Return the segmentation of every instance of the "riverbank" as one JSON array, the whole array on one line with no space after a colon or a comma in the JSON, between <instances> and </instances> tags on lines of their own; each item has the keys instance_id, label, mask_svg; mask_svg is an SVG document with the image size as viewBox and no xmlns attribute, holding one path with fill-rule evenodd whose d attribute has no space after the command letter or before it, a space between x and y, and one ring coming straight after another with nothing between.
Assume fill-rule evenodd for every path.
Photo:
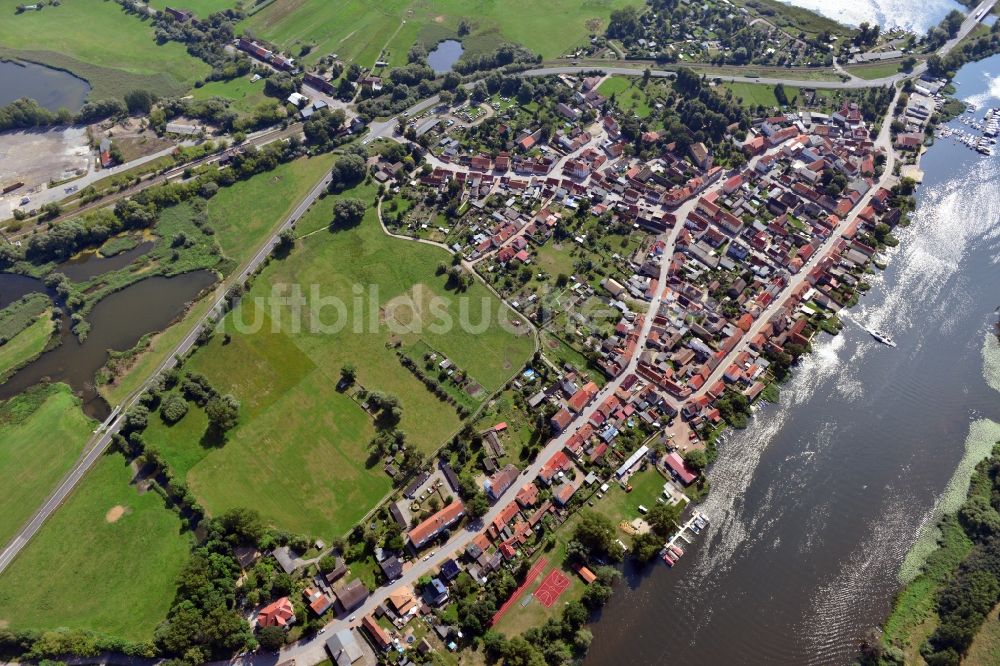
<instances>
[{"instance_id":1,"label":"riverbank","mask_svg":"<svg viewBox=\"0 0 1000 666\"><path fill-rule=\"evenodd\" d=\"M998 243L995 159L982 158L963 148L940 142L930 149L910 226L896 232L900 246L887 251L887 270L871 275L868 295L842 318L846 328L837 336L816 341L812 354L803 356L775 406L761 405L749 429L729 432L709 476L713 488L701 509L713 520L708 537L668 574L625 569L629 587L617 593L593 628L596 637L587 664L604 664L621 659L648 664L662 659L795 664L820 664L853 660L861 636L884 619L897 588L896 575L909 546L945 484L941 469L955 469L965 450L948 443L964 441L971 414L1000 421L994 393L982 378L983 321L991 320L996 283L992 262ZM996 58L966 66L956 81L963 98L990 89L984 73L996 68ZM860 325L889 331L898 346L891 350L874 343Z\"/></svg>"}]
</instances>

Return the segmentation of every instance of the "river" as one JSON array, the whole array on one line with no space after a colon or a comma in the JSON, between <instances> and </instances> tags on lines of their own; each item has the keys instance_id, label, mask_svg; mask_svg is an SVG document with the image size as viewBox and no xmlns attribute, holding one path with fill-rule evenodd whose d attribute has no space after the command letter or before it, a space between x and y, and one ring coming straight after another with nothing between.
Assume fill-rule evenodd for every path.
<instances>
[{"instance_id":1,"label":"river","mask_svg":"<svg viewBox=\"0 0 1000 666\"><path fill-rule=\"evenodd\" d=\"M710 473L712 490L703 508L713 524L674 569L657 565L644 572L630 571L593 629L595 637L587 662L591 665L675 663L704 664L850 664L861 636L884 619L899 586L899 569L922 527L932 524L941 496L969 446L983 452L1000 434L1000 364L992 327L1000 295L1000 156L985 158L949 139L940 139L921 160L925 175L912 225L896 232L901 241L885 271L873 279L873 288L845 318L846 327L838 337L822 336L782 391L780 405L763 406L746 430L730 432ZM956 79L960 98L1000 107L1000 56L964 67ZM856 322L887 329L899 345L895 350L876 344ZM954 485L964 494L962 478Z\"/></svg>"},{"instance_id":2,"label":"river","mask_svg":"<svg viewBox=\"0 0 1000 666\"><path fill-rule=\"evenodd\" d=\"M98 392L94 382L95 374L108 360L108 350L125 351L136 345L143 335L163 330L182 313L187 303L214 284L216 277L211 271L201 270L181 274L170 278L159 276L146 278L108 296L98 302L86 318L92 329L82 344L71 334L69 321L64 318L62 324L62 344L42 355L9 378L0 388L0 400L5 400L46 378L67 383L82 397L84 411L90 416L102 421L111 410ZM0 302L6 303L27 293L44 289L40 281L9 274L0 274Z\"/></svg>"},{"instance_id":3,"label":"river","mask_svg":"<svg viewBox=\"0 0 1000 666\"><path fill-rule=\"evenodd\" d=\"M789 4L809 9L822 15L848 25L856 26L863 22L880 25L883 30L901 28L920 33L925 33L940 22L948 12L954 9L965 12L966 8L954 0L841 0L837 2L826 0L781 0Z\"/></svg>"},{"instance_id":4,"label":"river","mask_svg":"<svg viewBox=\"0 0 1000 666\"><path fill-rule=\"evenodd\" d=\"M91 88L87 81L68 72L29 62L0 60L0 107L23 97L34 99L43 107L53 112L64 107L75 113L82 107Z\"/></svg>"}]
</instances>

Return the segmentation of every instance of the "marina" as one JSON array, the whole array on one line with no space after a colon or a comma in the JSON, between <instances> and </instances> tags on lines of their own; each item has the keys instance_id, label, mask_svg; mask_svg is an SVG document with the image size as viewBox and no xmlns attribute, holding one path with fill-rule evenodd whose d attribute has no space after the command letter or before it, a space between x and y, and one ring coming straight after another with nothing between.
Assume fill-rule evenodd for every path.
<instances>
[{"instance_id":1,"label":"marina","mask_svg":"<svg viewBox=\"0 0 1000 666\"><path fill-rule=\"evenodd\" d=\"M971 105L967 112L956 119L976 132L950 126L942 126L936 133L936 137L949 138L985 156L992 156L1000 128L1000 107L990 108L982 120L978 120L975 116L976 108Z\"/></svg>"}]
</instances>

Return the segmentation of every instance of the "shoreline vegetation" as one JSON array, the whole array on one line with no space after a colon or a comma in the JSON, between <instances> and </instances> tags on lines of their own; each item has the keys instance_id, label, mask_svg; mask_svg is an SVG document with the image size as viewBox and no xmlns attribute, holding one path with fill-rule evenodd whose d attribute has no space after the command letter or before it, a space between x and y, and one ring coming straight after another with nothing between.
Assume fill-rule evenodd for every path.
<instances>
[{"instance_id":1,"label":"shoreline vegetation","mask_svg":"<svg viewBox=\"0 0 1000 666\"><path fill-rule=\"evenodd\" d=\"M111 652L197 664L317 635L330 617L306 609L312 579L347 564L351 580L371 590L384 578L375 547L403 552L406 522L392 515L385 499L398 496L434 453L459 472L457 493L474 518L490 510L476 471L488 433L497 431L503 406L525 402L515 388L523 369L552 382L559 370L538 350L536 328L508 338L490 331L488 343L471 350L460 336L401 335L333 346L288 327L258 337L207 329L177 369L164 374L127 413L111 447L0 582L0 657L43 659ZM40 275L60 295L79 338L87 336L86 314L100 298L137 278L131 269L76 284L54 271L57 263L90 248L110 257L135 247L139 231L156 234L156 245L142 260L144 276L207 268L229 275L272 230L288 191L274 183L304 164L357 180L323 198L302 216L303 236L283 234L271 260L228 293L228 319L254 307L252 299L279 277L290 283L328 280L342 287L359 275L401 296L417 285L507 302L482 273L469 275L458 254L448 257L426 245L396 240L379 228L383 187L376 188L364 160L375 157L360 146L343 147L336 163L315 155L335 148L345 117L327 110L305 123L305 146L298 139L228 156L229 168L199 167L178 183L149 188L131 199L57 226L0 255L0 267ZM628 485L595 486L561 510L544 516L518 564L499 569L482 588L464 571L451 587L457 601L434 616L465 633L460 646L479 658L514 664L563 663L584 657L593 637L585 623L608 600L623 557L652 564L686 507L658 502L669 474L642 460ZM958 563L992 547L993 529L1000 540L1000 514L983 499L1000 490L1000 442L990 469L976 467L969 500L957 516L941 520L942 540L951 547L929 558L914 606L927 609L929 589L999 590L1000 563L984 575L949 574ZM226 83L251 71L245 55L226 61L221 50L243 9L228 9L201 24L205 33L173 20L128 15L181 63L194 62L184 76ZM103 395L126 396L183 332L177 324L112 357L100 377ZM0 405L0 421L20 438L50 424L70 393L62 385L45 385ZM685 453L684 465L700 473L714 460L716 440L726 427L747 427L753 401L738 390L726 390L716 403L721 418L699 430L707 449ZM569 579L560 604L522 605L520 621L498 614L536 567L544 580ZM945 631L962 615L986 616L979 597L974 608L941 605L941 621L925 649L935 666L972 642ZM286 634L252 630L247 613L280 596L289 598L300 622ZM28 314L10 313L10 342L34 350L55 310L38 302ZM535 423L502 423L529 435L501 457L514 472L545 445L549 413ZM775 356L759 397L777 403L780 386L809 342ZM68 121L69 114L44 112L24 101L0 118L1 128ZM410 503L410 527L455 504L447 485ZM619 448L631 453L647 443L662 454L654 429L641 424L620 434ZM332 36L285 24L282 36L300 46L301 59ZM415 63L395 70L425 97L444 84ZM993 48L987 35L963 48L961 57L931 63L942 75ZM531 54L494 46L465 72L494 68L507 55L526 67ZM406 109L417 97L407 87L405 96L361 101L362 113ZM795 8L790 24L819 36L835 24ZM259 554L282 548L304 554L292 576ZM92 120L134 109L118 101L93 104L76 117ZM258 6L246 20L265 29L283 7L279 1ZM886 91L860 93L865 115L881 115ZM719 137L709 143L727 167L743 157ZM714 123L748 121L747 112L726 101ZM841 323L816 311L809 328L836 335ZM75 587L66 606L54 609L45 597L69 582ZM443 27L498 41L448 14ZM905 214L913 203L909 181L890 200ZM177 104L172 118L197 108L225 116L212 102ZM850 308L867 288L863 281L836 294ZM889 232L861 239L877 250L896 242ZM263 177L270 185L252 201L240 194ZM396 160L405 174L414 169L414 158L403 149ZM701 89L697 76L682 68L677 82ZM687 491L697 501L709 490L704 477ZM415 586L425 598L435 588L425 576ZM643 520L650 531L625 531L622 524ZM110 79L90 81L95 91L121 84ZM758 0L747 5L780 12L771 0ZM540 104L526 93L522 108L540 112ZM93 424L59 421L59 427L89 430ZM614 11L610 19L629 25L629 11ZM136 102L148 112L156 100L148 93ZM260 500L253 510L242 508L251 492ZM367 41L357 53L381 57ZM427 38L401 26L402 39ZM540 492L545 503L556 496L548 484ZM39 479L32 492L41 493L53 484ZM589 18L587 30L603 28L601 18ZM123 16L140 10L122 1ZM399 58L399 43L392 43L390 61ZM154 83L171 74L146 72ZM100 52L87 67L104 67ZM183 321L205 310L200 301ZM590 357L566 342L570 355ZM639 101L634 109L650 114L649 104ZM540 40L537 25L524 38ZM895 646L876 657L893 658ZM46 585L40 571L57 579Z\"/></svg>"},{"instance_id":2,"label":"shoreline vegetation","mask_svg":"<svg viewBox=\"0 0 1000 666\"><path fill-rule=\"evenodd\" d=\"M937 523L937 548L928 555L918 574L897 595L880 637L876 631L862 646L859 662L865 666L888 666L924 662L932 666L957 665L967 654L980 632L996 633L983 623L1000 598L1000 446L998 439L989 455L977 464L970 478L965 500L957 510L949 511ZM992 430L996 435L997 423Z\"/></svg>"}]
</instances>

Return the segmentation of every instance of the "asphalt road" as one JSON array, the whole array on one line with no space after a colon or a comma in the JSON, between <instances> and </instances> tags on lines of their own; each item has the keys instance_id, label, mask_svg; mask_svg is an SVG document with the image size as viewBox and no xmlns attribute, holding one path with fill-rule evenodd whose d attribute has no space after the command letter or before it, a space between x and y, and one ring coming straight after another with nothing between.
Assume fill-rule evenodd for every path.
<instances>
[{"instance_id":1,"label":"asphalt road","mask_svg":"<svg viewBox=\"0 0 1000 666\"><path fill-rule=\"evenodd\" d=\"M0 554L0 574L65 499L93 463L106 449L113 434L121 428L122 416L118 416L103 433L96 436L88 446L85 454L45 503ZM482 525L477 523L462 530L429 556L410 567L399 581L378 589L354 615L360 617L374 610L398 585L411 584L423 575L435 569L452 554L463 551ZM598 405L620 386L621 381L635 370L640 354L636 353L625 371L609 383L560 436L552 439L523 473L524 481L535 478L544 464L591 415ZM841 82L805 81L781 78L717 77L727 81L797 85L820 88L859 88L886 85L921 73L924 68L918 67L910 75L899 74L884 79ZM292 225L320 195L328 184L328 174L295 209L230 284L241 282L255 270L272 250L281 231ZM791 290L801 284L814 262L827 252L849 223L868 202L877 185L853 210L849 219L842 222L813 258L792 280L772 306L756 320L762 327ZM658 288L643 323L637 349L643 349L666 286L666 273L676 238L684 224L679 223L666 236L669 251L664 253ZM225 298L225 288L219 288L211 311L196 323L184 339L161 365L153 376L175 365L175 357L185 355L192 347L203 324L219 313ZM280 660L294 658L308 665L325 659L323 634L284 648L280 654ZM643 74L640 69L618 67L571 66L541 68L524 72L528 76L574 74L601 69L607 73L635 76ZM972 30L998 0L986 0L969 13L957 36L942 46L937 53L946 54ZM522 483L515 483L481 520L483 524L491 522L505 505L512 501ZM270 654L237 658L228 663L250 666L269 666L279 659L279 655ZM381 123L373 123L363 143L391 135L397 117ZM753 335L748 333L705 384L705 391ZM440 98L433 96L411 107L407 115L416 115L438 103ZM150 382L151 378L121 405L123 413L132 406ZM890 117L886 117L876 145L887 146ZM891 177L894 155L889 145L886 167L880 185ZM341 617L327 625L326 631L337 631L353 623ZM697 204L693 199L675 212L679 222ZM672 72L657 69L650 74L658 77L673 76Z\"/></svg>"},{"instance_id":2,"label":"asphalt road","mask_svg":"<svg viewBox=\"0 0 1000 666\"><path fill-rule=\"evenodd\" d=\"M315 186L236 275L217 287L211 309L194 324L183 339L144 383L120 405L120 410L104 431L97 432L85 448L85 452L74 467L29 521L6 546L0 554L0 575L4 571L45 522L61 504L94 463L105 451L111 442L112 436L121 429L125 412L134 405L156 376L176 365L176 358L185 356L194 346L202 327L213 322L222 313L227 291L230 286L243 283L271 253L281 232L295 223L325 190L331 177L327 173L322 180Z\"/></svg>"}]
</instances>

